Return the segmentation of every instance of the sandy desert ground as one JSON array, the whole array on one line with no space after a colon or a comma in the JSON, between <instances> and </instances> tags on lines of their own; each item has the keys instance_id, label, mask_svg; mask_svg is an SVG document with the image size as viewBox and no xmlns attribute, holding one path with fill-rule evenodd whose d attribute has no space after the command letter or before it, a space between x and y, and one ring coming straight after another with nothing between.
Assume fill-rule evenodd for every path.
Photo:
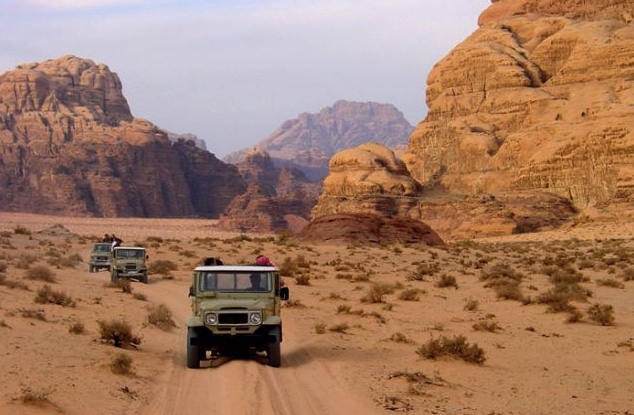
<instances>
[{"instance_id":1,"label":"sandy desert ground","mask_svg":"<svg viewBox=\"0 0 634 415\"><path fill-rule=\"evenodd\" d=\"M213 221L68 218L0 213L0 371L3 375L0 414L96 414L139 415L162 414L356 415L404 413L417 414L634 414L634 254L633 223L587 222L564 231L452 242L441 248L419 246L303 245L275 235L242 235L216 232ZM215 368L185 369L185 320L191 310L187 292L193 267L205 256L218 256L226 263L249 263L262 252L286 270L292 298L283 307L284 331L281 368L270 368L256 357L231 360ZM171 261L176 270L151 274L149 285L133 282L131 293L111 285L107 271L89 273L87 263L91 244L113 231L128 244L147 246L151 263ZM100 340L99 322L123 319L142 340L137 347L117 348ZM62 305L34 301L45 286L69 302ZM149 321L156 309L169 310L174 326L162 327ZM443 340L468 347L436 355ZM35 269L51 271L52 281L33 279ZM122 359L130 363L127 373L114 373Z\"/></svg>"}]
</instances>

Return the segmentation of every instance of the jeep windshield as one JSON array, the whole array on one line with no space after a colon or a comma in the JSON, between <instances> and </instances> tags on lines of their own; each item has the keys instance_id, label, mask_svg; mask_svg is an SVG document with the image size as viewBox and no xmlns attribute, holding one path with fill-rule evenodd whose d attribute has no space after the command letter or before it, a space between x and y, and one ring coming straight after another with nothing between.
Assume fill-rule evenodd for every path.
<instances>
[{"instance_id":1,"label":"jeep windshield","mask_svg":"<svg viewBox=\"0 0 634 415\"><path fill-rule=\"evenodd\" d=\"M204 292L214 291L217 292L270 292L272 288L272 283L275 273L267 271L199 271L199 276L198 281L199 285L198 290Z\"/></svg>"},{"instance_id":2,"label":"jeep windshield","mask_svg":"<svg viewBox=\"0 0 634 415\"><path fill-rule=\"evenodd\" d=\"M144 250L138 249L124 249L118 248L113 252L115 252L115 256L118 258L143 258L145 254Z\"/></svg>"}]
</instances>

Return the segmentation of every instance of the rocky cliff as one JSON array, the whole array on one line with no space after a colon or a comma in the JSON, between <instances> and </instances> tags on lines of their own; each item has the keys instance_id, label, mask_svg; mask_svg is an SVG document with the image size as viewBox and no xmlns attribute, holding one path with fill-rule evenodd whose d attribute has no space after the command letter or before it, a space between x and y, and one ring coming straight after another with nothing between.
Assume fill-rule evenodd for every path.
<instances>
[{"instance_id":1,"label":"rocky cliff","mask_svg":"<svg viewBox=\"0 0 634 415\"><path fill-rule=\"evenodd\" d=\"M286 230L293 232L299 231L310 220L310 212L316 202L321 189L320 184L310 182L299 169L284 167L276 167L268 153L257 149L252 149L243 161L236 164L238 171L249 187L245 193L233 200L220 218L219 227L228 230L239 230L247 232L266 232Z\"/></svg>"},{"instance_id":2,"label":"rocky cliff","mask_svg":"<svg viewBox=\"0 0 634 415\"><path fill-rule=\"evenodd\" d=\"M213 216L219 214L233 197L243 192L246 186L233 166L226 166L209 153L191 146L172 144L165 133L150 122L133 117L123 93L119 77L105 65L73 56L65 56L58 59L18 66L15 70L0 74L0 209L25 212L112 217L124 216L157 217ZM210 182L209 177L218 175L218 180Z\"/></svg>"},{"instance_id":3,"label":"rocky cliff","mask_svg":"<svg viewBox=\"0 0 634 415\"><path fill-rule=\"evenodd\" d=\"M581 212L589 215L634 214L634 55L634 2L623 0L602 0L591 2L580 0L497 0L480 15L478 29L435 65L428 77L426 96L429 114L414 130L402 158L407 172L395 167L392 156L381 150L355 149L354 155L344 152L332 158L330 165L330 175L324 182L324 192L313 212L313 217L338 212L368 212L384 215L406 216L423 220L444 237L465 237L537 230L560 226Z\"/></svg>"},{"instance_id":4,"label":"rocky cliff","mask_svg":"<svg viewBox=\"0 0 634 415\"><path fill-rule=\"evenodd\" d=\"M493 3L479 18L480 28L439 62L428 76L427 101L430 113L412 134L404 159L414 179L426 186L440 186L455 194L507 194L524 190L545 192L569 199L577 209L634 203L634 134L632 128L634 116L634 4L630 1L604 0L589 2L581 0L501 0Z\"/></svg>"},{"instance_id":5,"label":"rocky cliff","mask_svg":"<svg viewBox=\"0 0 634 415\"><path fill-rule=\"evenodd\" d=\"M302 171L310 180L319 181L327 174L329 159L338 151L354 147L367 142L376 142L393 149L405 145L413 128L400 112L392 105L388 104L351 102L341 100L315 114L301 113L298 118L286 121L268 137L258 143L256 147L267 152L278 167L295 167ZM250 150L246 149L227 155L222 161L234 164L244 159Z\"/></svg>"}]
</instances>

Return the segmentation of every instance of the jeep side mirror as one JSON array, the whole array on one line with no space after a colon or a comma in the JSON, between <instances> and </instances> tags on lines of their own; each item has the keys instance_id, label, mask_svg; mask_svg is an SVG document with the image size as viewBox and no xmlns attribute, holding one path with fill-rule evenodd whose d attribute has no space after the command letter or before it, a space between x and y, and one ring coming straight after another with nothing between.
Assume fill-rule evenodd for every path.
<instances>
[{"instance_id":1,"label":"jeep side mirror","mask_svg":"<svg viewBox=\"0 0 634 415\"><path fill-rule=\"evenodd\" d=\"M283 300L288 300L290 295L289 288L287 287L281 287L280 290L280 299Z\"/></svg>"}]
</instances>

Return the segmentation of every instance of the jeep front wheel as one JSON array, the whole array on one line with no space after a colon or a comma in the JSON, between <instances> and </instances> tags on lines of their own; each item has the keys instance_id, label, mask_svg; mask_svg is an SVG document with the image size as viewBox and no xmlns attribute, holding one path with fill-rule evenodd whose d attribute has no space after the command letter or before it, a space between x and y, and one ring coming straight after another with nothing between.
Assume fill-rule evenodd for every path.
<instances>
[{"instance_id":1,"label":"jeep front wheel","mask_svg":"<svg viewBox=\"0 0 634 415\"><path fill-rule=\"evenodd\" d=\"M204 348L201 347L199 343L199 337L197 332L195 328L188 327L187 340L187 368L200 368L200 362L202 355L204 352Z\"/></svg>"},{"instance_id":2,"label":"jeep front wheel","mask_svg":"<svg viewBox=\"0 0 634 415\"><path fill-rule=\"evenodd\" d=\"M267 344L267 350L268 366L275 367L281 367L281 351L280 336L279 329L275 328L270 331L269 336L273 335L275 337L275 341L271 342Z\"/></svg>"}]
</instances>

